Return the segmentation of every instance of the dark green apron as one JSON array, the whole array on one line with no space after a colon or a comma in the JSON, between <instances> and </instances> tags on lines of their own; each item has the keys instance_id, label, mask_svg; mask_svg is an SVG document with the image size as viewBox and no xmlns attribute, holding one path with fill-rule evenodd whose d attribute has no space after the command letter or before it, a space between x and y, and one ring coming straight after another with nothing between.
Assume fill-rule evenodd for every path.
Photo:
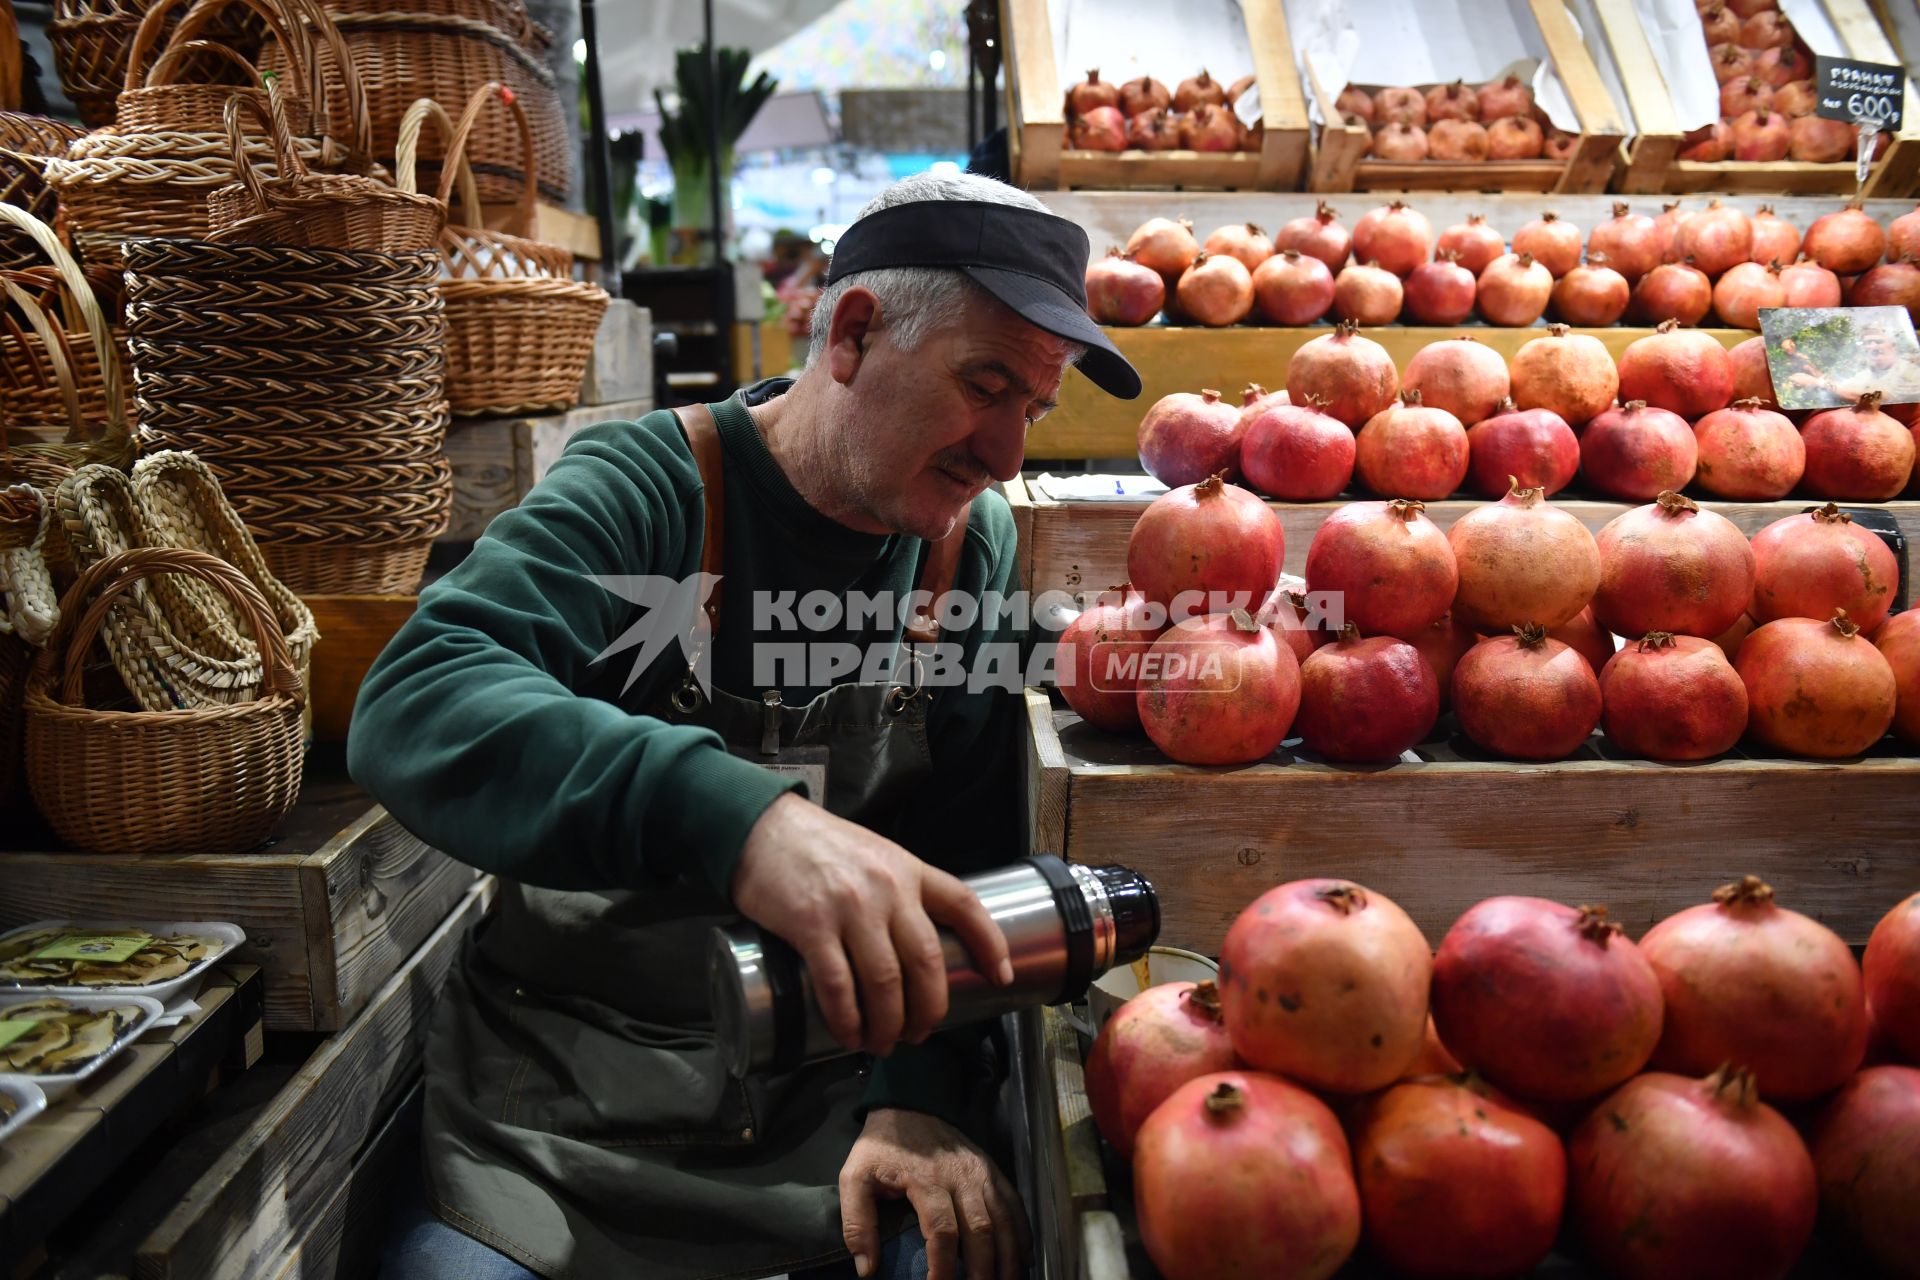
<instances>
[{"instance_id":1,"label":"dark green apron","mask_svg":"<svg viewBox=\"0 0 1920 1280\"><path fill-rule=\"evenodd\" d=\"M445 1221L552 1280L711 1280L767 1276L845 1256L836 1179L859 1129L853 1113L866 1081L860 1058L844 1058L781 1076L736 1081L727 1073L713 1039L705 978L708 929L738 914L711 892L684 883L654 891L563 892L503 882L494 917L469 941L445 988L427 1044L424 1158L429 1202ZM684 685L646 709L663 719L713 728L735 752L751 755L764 746L769 716L777 717L780 745L829 748L827 808L840 816L886 832L912 788L931 774L926 697L887 683L837 685L803 707L774 708L715 689L709 700ZM714 497L723 491L717 439L703 414L682 411L708 494L709 572L720 573ZM941 594L950 585L958 542L932 556L921 585ZM906 1206L891 1204L884 1224L891 1233L905 1225Z\"/></svg>"}]
</instances>

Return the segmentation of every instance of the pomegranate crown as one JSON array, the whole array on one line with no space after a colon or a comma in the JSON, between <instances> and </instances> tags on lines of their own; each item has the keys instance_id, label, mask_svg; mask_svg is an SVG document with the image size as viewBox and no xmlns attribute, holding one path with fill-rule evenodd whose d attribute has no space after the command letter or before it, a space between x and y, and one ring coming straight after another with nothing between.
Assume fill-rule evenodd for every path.
<instances>
[{"instance_id":1,"label":"pomegranate crown","mask_svg":"<svg viewBox=\"0 0 1920 1280\"><path fill-rule=\"evenodd\" d=\"M1590 250L1586 253L1585 258L1586 265L1593 267L1606 267L1610 260L1609 256L1603 251Z\"/></svg>"},{"instance_id":2,"label":"pomegranate crown","mask_svg":"<svg viewBox=\"0 0 1920 1280\"><path fill-rule=\"evenodd\" d=\"M1856 411L1865 412L1876 412L1884 397L1884 392L1877 390L1870 390L1862 394L1853 407Z\"/></svg>"},{"instance_id":3,"label":"pomegranate crown","mask_svg":"<svg viewBox=\"0 0 1920 1280\"><path fill-rule=\"evenodd\" d=\"M1761 410L1767 408L1767 401L1759 397L1744 397L1733 401L1733 408L1749 411Z\"/></svg>"},{"instance_id":4,"label":"pomegranate crown","mask_svg":"<svg viewBox=\"0 0 1920 1280\"><path fill-rule=\"evenodd\" d=\"M1386 507L1390 514L1405 521L1410 522L1421 515L1425 509L1424 501L1416 499L1397 498L1387 502Z\"/></svg>"},{"instance_id":5,"label":"pomegranate crown","mask_svg":"<svg viewBox=\"0 0 1920 1280\"><path fill-rule=\"evenodd\" d=\"M1512 631L1520 647L1531 650L1543 649L1548 639L1545 628L1534 622L1513 625Z\"/></svg>"},{"instance_id":6,"label":"pomegranate crown","mask_svg":"<svg viewBox=\"0 0 1920 1280\"><path fill-rule=\"evenodd\" d=\"M1603 905L1582 905L1577 908L1577 915L1574 922L1575 929L1584 939L1605 948L1614 936L1623 933L1622 925L1606 920L1607 908Z\"/></svg>"},{"instance_id":7,"label":"pomegranate crown","mask_svg":"<svg viewBox=\"0 0 1920 1280\"><path fill-rule=\"evenodd\" d=\"M1095 84L1099 83L1099 72L1097 68L1095 69L1089 69L1086 74L1088 84Z\"/></svg>"},{"instance_id":8,"label":"pomegranate crown","mask_svg":"<svg viewBox=\"0 0 1920 1280\"><path fill-rule=\"evenodd\" d=\"M1257 632L1260 628L1260 624L1256 622L1250 613L1245 608L1235 608L1230 612L1229 616L1235 629L1243 633Z\"/></svg>"},{"instance_id":9,"label":"pomegranate crown","mask_svg":"<svg viewBox=\"0 0 1920 1280\"><path fill-rule=\"evenodd\" d=\"M1336 323L1334 337L1339 338L1349 338L1359 335L1359 326L1356 321L1344 319Z\"/></svg>"},{"instance_id":10,"label":"pomegranate crown","mask_svg":"<svg viewBox=\"0 0 1920 1280\"><path fill-rule=\"evenodd\" d=\"M1834 618L1830 619L1830 623L1843 637L1851 639L1858 635L1860 627L1847 616L1847 611L1843 608L1837 608Z\"/></svg>"},{"instance_id":11,"label":"pomegranate crown","mask_svg":"<svg viewBox=\"0 0 1920 1280\"><path fill-rule=\"evenodd\" d=\"M1628 203L1617 201L1612 203L1612 216L1617 219L1629 216L1629 208Z\"/></svg>"},{"instance_id":12,"label":"pomegranate crown","mask_svg":"<svg viewBox=\"0 0 1920 1280\"><path fill-rule=\"evenodd\" d=\"M1746 875L1736 882L1721 886L1712 893L1712 901L1723 907L1756 906L1768 906L1773 904L1773 888L1755 875Z\"/></svg>"},{"instance_id":13,"label":"pomegranate crown","mask_svg":"<svg viewBox=\"0 0 1920 1280\"><path fill-rule=\"evenodd\" d=\"M1533 256L1529 253L1524 252L1517 255L1516 259L1520 267L1524 269L1532 266L1534 262Z\"/></svg>"},{"instance_id":14,"label":"pomegranate crown","mask_svg":"<svg viewBox=\"0 0 1920 1280\"><path fill-rule=\"evenodd\" d=\"M1656 327L1656 332L1660 334L1667 334L1672 332L1678 328L1678 320L1670 318L1660 322Z\"/></svg>"},{"instance_id":15,"label":"pomegranate crown","mask_svg":"<svg viewBox=\"0 0 1920 1280\"><path fill-rule=\"evenodd\" d=\"M1422 406L1422 392L1417 388L1407 388L1400 393L1400 398L1403 404L1415 407Z\"/></svg>"},{"instance_id":16,"label":"pomegranate crown","mask_svg":"<svg viewBox=\"0 0 1920 1280\"><path fill-rule=\"evenodd\" d=\"M1655 630L1645 633L1636 646L1640 652L1653 652L1661 649L1675 647L1677 642L1673 632Z\"/></svg>"},{"instance_id":17,"label":"pomegranate crown","mask_svg":"<svg viewBox=\"0 0 1920 1280\"><path fill-rule=\"evenodd\" d=\"M1725 1062L1703 1081L1705 1086L1715 1099L1728 1103L1740 1109L1752 1108L1758 1101L1757 1085L1754 1074L1750 1069Z\"/></svg>"},{"instance_id":18,"label":"pomegranate crown","mask_svg":"<svg viewBox=\"0 0 1920 1280\"><path fill-rule=\"evenodd\" d=\"M1224 1120L1240 1110L1244 1101L1243 1091L1232 1083L1223 1081L1206 1097L1204 1105L1207 1116Z\"/></svg>"},{"instance_id":19,"label":"pomegranate crown","mask_svg":"<svg viewBox=\"0 0 1920 1280\"><path fill-rule=\"evenodd\" d=\"M1548 326L1548 331L1550 335L1556 338L1562 338L1567 336L1571 331L1571 327L1563 323L1553 323Z\"/></svg>"},{"instance_id":20,"label":"pomegranate crown","mask_svg":"<svg viewBox=\"0 0 1920 1280\"><path fill-rule=\"evenodd\" d=\"M1816 523L1824 524L1837 523L1843 524L1852 522L1850 513L1842 510L1834 502L1829 502L1822 507L1808 513L1810 518Z\"/></svg>"},{"instance_id":21,"label":"pomegranate crown","mask_svg":"<svg viewBox=\"0 0 1920 1280\"><path fill-rule=\"evenodd\" d=\"M1523 486L1515 476L1509 475L1509 489L1504 500L1515 505L1532 506L1543 500L1545 493L1543 486Z\"/></svg>"},{"instance_id":22,"label":"pomegranate crown","mask_svg":"<svg viewBox=\"0 0 1920 1280\"><path fill-rule=\"evenodd\" d=\"M1315 213L1316 219L1324 224L1334 221L1337 217L1337 212L1326 201L1318 201Z\"/></svg>"},{"instance_id":23,"label":"pomegranate crown","mask_svg":"<svg viewBox=\"0 0 1920 1280\"><path fill-rule=\"evenodd\" d=\"M1655 504L1660 513L1670 516L1698 513L1700 509L1695 501L1680 493L1670 490L1664 490L1657 496Z\"/></svg>"},{"instance_id":24,"label":"pomegranate crown","mask_svg":"<svg viewBox=\"0 0 1920 1280\"><path fill-rule=\"evenodd\" d=\"M1221 397L1221 393L1218 389L1212 388L1203 388L1200 393L1203 400L1206 404L1212 404L1218 401Z\"/></svg>"},{"instance_id":25,"label":"pomegranate crown","mask_svg":"<svg viewBox=\"0 0 1920 1280\"><path fill-rule=\"evenodd\" d=\"M1541 216L1541 221L1551 223L1559 220L1559 215L1554 211L1545 211Z\"/></svg>"},{"instance_id":26,"label":"pomegranate crown","mask_svg":"<svg viewBox=\"0 0 1920 1280\"><path fill-rule=\"evenodd\" d=\"M1267 392L1263 385L1256 382L1249 382L1243 390L1243 407L1265 396Z\"/></svg>"},{"instance_id":27,"label":"pomegranate crown","mask_svg":"<svg viewBox=\"0 0 1920 1280\"><path fill-rule=\"evenodd\" d=\"M1183 993L1183 1002L1197 1011L1202 1017L1218 1022L1222 1016L1219 993L1216 983L1210 979L1197 984Z\"/></svg>"},{"instance_id":28,"label":"pomegranate crown","mask_svg":"<svg viewBox=\"0 0 1920 1280\"><path fill-rule=\"evenodd\" d=\"M1343 623L1338 638L1339 642L1345 644L1356 643L1362 639L1357 623L1349 620Z\"/></svg>"},{"instance_id":29,"label":"pomegranate crown","mask_svg":"<svg viewBox=\"0 0 1920 1280\"><path fill-rule=\"evenodd\" d=\"M1337 882L1320 888L1315 896L1341 916L1347 916L1356 911L1365 909L1368 904L1367 892L1361 886L1345 882Z\"/></svg>"},{"instance_id":30,"label":"pomegranate crown","mask_svg":"<svg viewBox=\"0 0 1920 1280\"><path fill-rule=\"evenodd\" d=\"M1212 498L1223 496L1226 486L1227 471L1221 470L1194 484L1194 493L1196 498Z\"/></svg>"}]
</instances>

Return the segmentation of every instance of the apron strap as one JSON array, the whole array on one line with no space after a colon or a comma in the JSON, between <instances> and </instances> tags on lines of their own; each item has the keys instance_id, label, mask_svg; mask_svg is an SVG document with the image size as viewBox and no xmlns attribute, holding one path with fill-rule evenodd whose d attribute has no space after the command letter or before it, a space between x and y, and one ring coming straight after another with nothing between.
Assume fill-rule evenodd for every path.
<instances>
[{"instance_id":1,"label":"apron strap","mask_svg":"<svg viewBox=\"0 0 1920 1280\"><path fill-rule=\"evenodd\" d=\"M704 403L689 405L673 410L687 440L703 484L705 519L700 571L717 578L721 576L724 557L724 473L723 448L716 420L710 408ZM721 592L717 588L709 593L704 605L712 636L717 635L721 604Z\"/></svg>"},{"instance_id":2,"label":"apron strap","mask_svg":"<svg viewBox=\"0 0 1920 1280\"><path fill-rule=\"evenodd\" d=\"M904 629L907 639L914 644L931 646L937 644L941 629L936 616L938 602L952 587L955 580L969 522L971 507L971 501L962 510L952 529L944 536L931 544L919 584L919 590L928 593L929 604L927 609L916 612Z\"/></svg>"}]
</instances>

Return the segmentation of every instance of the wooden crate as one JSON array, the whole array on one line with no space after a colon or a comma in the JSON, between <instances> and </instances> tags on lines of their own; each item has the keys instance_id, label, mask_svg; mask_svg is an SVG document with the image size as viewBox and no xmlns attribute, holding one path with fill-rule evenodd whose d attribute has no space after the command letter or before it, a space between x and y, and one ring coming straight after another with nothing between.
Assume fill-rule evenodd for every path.
<instances>
[{"instance_id":1,"label":"wooden crate","mask_svg":"<svg viewBox=\"0 0 1920 1280\"><path fill-rule=\"evenodd\" d=\"M1628 129L1562 0L1527 0L1549 59L1566 91L1581 127L1572 155L1565 160L1454 162L1442 161L1396 162L1368 158L1369 130L1346 125L1335 104L1338 88L1322 85L1309 69L1309 88L1321 119L1307 188L1314 192L1468 190L1583 193L1604 191L1612 175L1617 152Z\"/></svg>"},{"instance_id":2,"label":"wooden crate","mask_svg":"<svg viewBox=\"0 0 1920 1280\"><path fill-rule=\"evenodd\" d=\"M1864 185L1857 182L1855 163L1815 164L1797 161L1704 163L1677 159L1677 152L1686 145L1668 88L1631 0L1594 0L1605 40L1610 48L1636 124L1636 137L1620 152L1613 189L1625 193L1725 192L1812 195L1852 195L1857 191L1866 197L1905 197L1920 189L1920 100L1910 79L1907 84L1902 129L1895 133L1885 155L1874 164ZM1898 65L1900 59L1866 0L1821 0L1851 58Z\"/></svg>"},{"instance_id":3,"label":"wooden crate","mask_svg":"<svg viewBox=\"0 0 1920 1280\"><path fill-rule=\"evenodd\" d=\"M313 613L320 639L315 646L309 685L314 737L319 742L344 742L348 732L354 702L366 672L395 633L413 613L418 597L409 596L315 596L303 598Z\"/></svg>"},{"instance_id":4,"label":"wooden crate","mask_svg":"<svg viewBox=\"0 0 1920 1280\"><path fill-rule=\"evenodd\" d=\"M607 404L578 406L563 413L499 418L456 419L448 433L444 448L453 470L453 510L447 530L437 539L442 542L469 542L477 539L494 517L518 504L558 458L571 438L580 431L602 422L638 419L653 409L651 389L643 397Z\"/></svg>"},{"instance_id":5,"label":"wooden crate","mask_svg":"<svg viewBox=\"0 0 1920 1280\"><path fill-rule=\"evenodd\" d=\"M1281 0L1245 0L1241 3L1263 112L1264 137L1259 152L1212 153L1127 151L1115 153L1066 149L1065 90L1056 60L1047 0L1001 0L1000 9L1007 102L1009 156L1015 184L1031 189L1082 188L1111 189L1151 188L1296 190L1308 164L1309 130L1306 109ZM1171 88L1175 81L1156 73Z\"/></svg>"}]
</instances>

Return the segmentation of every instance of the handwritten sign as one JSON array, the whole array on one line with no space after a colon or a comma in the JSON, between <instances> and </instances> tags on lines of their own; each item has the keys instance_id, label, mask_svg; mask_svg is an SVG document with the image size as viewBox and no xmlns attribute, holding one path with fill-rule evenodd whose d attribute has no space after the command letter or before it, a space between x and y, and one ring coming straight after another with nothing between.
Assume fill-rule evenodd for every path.
<instances>
[{"instance_id":1,"label":"handwritten sign","mask_svg":"<svg viewBox=\"0 0 1920 1280\"><path fill-rule=\"evenodd\" d=\"M1904 70L1899 66L1856 61L1815 55L1816 114L1822 117L1856 123L1872 122L1882 131L1896 130L1901 126L1906 79Z\"/></svg>"}]
</instances>

